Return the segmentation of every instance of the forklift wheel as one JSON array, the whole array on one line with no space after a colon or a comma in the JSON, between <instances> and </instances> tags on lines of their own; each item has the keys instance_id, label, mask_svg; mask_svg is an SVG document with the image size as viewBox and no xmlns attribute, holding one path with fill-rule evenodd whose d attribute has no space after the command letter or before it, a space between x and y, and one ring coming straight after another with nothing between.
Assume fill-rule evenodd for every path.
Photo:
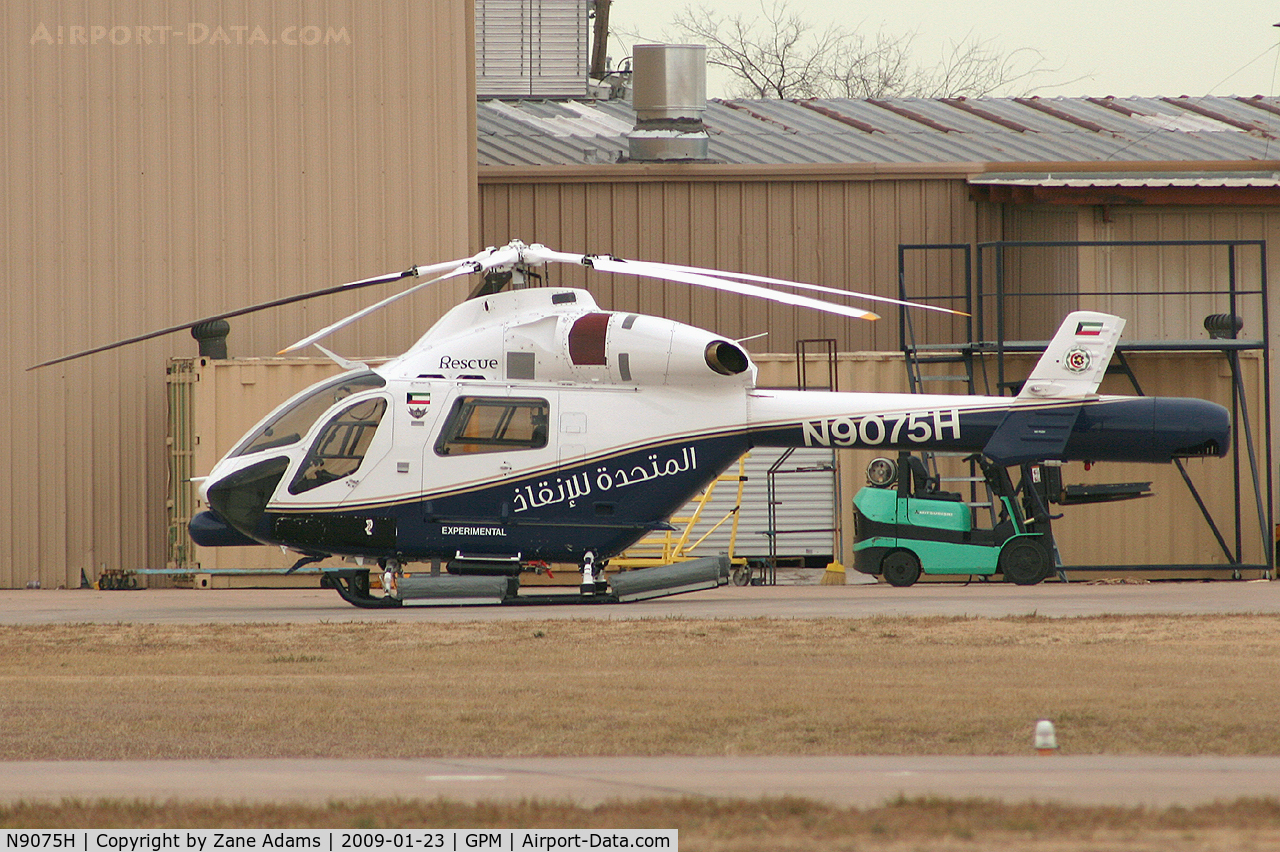
<instances>
[{"instance_id":1,"label":"forklift wheel","mask_svg":"<svg viewBox=\"0 0 1280 852\"><path fill-rule=\"evenodd\" d=\"M1005 544L999 555L998 564L1004 576L1005 581L1020 585L1036 585L1052 574L1052 566L1048 552L1041 542L1036 539L1023 537L1013 539Z\"/></svg>"},{"instance_id":2,"label":"forklift wheel","mask_svg":"<svg viewBox=\"0 0 1280 852\"><path fill-rule=\"evenodd\" d=\"M884 578L889 584L898 587L907 587L913 585L919 578L921 571L920 561L912 551L901 549L897 549L886 554L881 563L881 571Z\"/></svg>"}]
</instances>

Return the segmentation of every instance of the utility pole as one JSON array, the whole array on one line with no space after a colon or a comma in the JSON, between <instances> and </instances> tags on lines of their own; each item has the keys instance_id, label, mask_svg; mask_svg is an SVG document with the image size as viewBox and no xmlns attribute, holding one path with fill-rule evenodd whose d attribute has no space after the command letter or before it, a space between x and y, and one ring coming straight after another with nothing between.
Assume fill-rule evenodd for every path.
<instances>
[{"instance_id":1,"label":"utility pole","mask_svg":"<svg viewBox=\"0 0 1280 852\"><path fill-rule=\"evenodd\" d=\"M608 74L607 59L607 52L609 32L609 17L611 0L594 0L594 16L593 39L589 77L600 81Z\"/></svg>"}]
</instances>

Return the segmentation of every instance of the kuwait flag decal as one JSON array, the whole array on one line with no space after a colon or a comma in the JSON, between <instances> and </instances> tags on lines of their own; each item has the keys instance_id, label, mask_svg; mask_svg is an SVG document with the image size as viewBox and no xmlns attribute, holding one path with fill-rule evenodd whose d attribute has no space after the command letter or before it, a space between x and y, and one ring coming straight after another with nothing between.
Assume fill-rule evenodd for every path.
<instances>
[{"instance_id":1,"label":"kuwait flag decal","mask_svg":"<svg viewBox=\"0 0 1280 852\"><path fill-rule=\"evenodd\" d=\"M1104 323L1099 321L1083 321L1078 323L1075 332L1075 336L1100 336L1105 328Z\"/></svg>"},{"instance_id":2,"label":"kuwait flag decal","mask_svg":"<svg viewBox=\"0 0 1280 852\"><path fill-rule=\"evenodd\" d=\"M430 404L431 396L430 392L409 392L407 395L407 402L408 410L412 417L419 419L425 416Z\"/></svg>"}]
</instances>

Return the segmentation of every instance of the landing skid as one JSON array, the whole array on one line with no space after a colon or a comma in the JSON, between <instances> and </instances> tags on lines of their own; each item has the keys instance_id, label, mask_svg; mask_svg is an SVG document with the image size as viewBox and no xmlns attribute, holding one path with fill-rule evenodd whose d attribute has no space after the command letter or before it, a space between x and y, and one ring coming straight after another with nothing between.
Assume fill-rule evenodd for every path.
<instances>
[{"instance_id":1,"label":"landing skid","mask_svg":"<svg viewBox=\"0 0 1280 852\"><path fill-rule=\"evenodd\" d=\"M392 593L374 596L371 592L370 570L362 568L325 571L321 578L321 587L335 589L344 600L357 607L374 609L425 606L611 604L624 603L720 587L729 583L730 563L727 556L704 558L615 574L603 589L599 583L594 592L529 592L521 595L518 578L501 576L457 576L445 574L407 574L398 578Z\"/></svg>"},{"instance_id":2,"label":"landing skid","mask_svg":"<svg viewBox=\"0 0 1280 852\"><path fill-rule=\"evenodd\" d=\"M320 582L321 588L334 588L344 600L355 606L363 608L394 608L402 605L400 600L386 596L371 596L370 591L370 571L366 569L344 569L340 570L326 570L321 575Z\"/></svg>"}]
</instances>

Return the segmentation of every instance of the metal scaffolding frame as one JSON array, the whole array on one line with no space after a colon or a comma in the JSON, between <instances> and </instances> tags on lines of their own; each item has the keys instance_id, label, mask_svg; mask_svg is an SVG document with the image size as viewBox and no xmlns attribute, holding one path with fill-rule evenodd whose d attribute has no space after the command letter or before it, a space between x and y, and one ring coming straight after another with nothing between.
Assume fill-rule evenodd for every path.
<instances>
[{"instance_id":1,"label":"metal scaffolding frame","mask_svg":"<svg viewBox=\"0 0 1280 852\"><path fill-rule=\"evenodd\" d=\"M1098 297L1227 296L1229 317L1238 316L1242 301L1256 300L1262 324L1261 339L1236 339L1234 329L1208 340L1150 340L1119 343L1111 370L1125 374L1137 395L1145 395L1127 356L1139 352L1206 351L1221 353L1231 371L1233 444L1231 455L1234 487L1233 540L1229 541L1205 504L1181 461L1175 461L1181 476L1227 560L1227 564L1181 565L1110 565L1070 566L1075 571L1181 571L1231 568L1235 577L1243 570L1260 570L1273 577L1276 564L1273 485L1268 295L1265 240L1179 240L1003 241L898 245L899 298L954 307L958 300L972 317L966 321L966 341L923 344L916 342L909 311L899 309L899 346L904 356L913 393L920 391L925 380L966 380L971 393L976 391L975 366L994 358L998 393L1016 393L1016 383L1005 380L1005 358L1012 354L1040 354L1048 342L1008 340L1006 318L1010 304L1018 299L1038 297ZM1227 290L1176 290L1084 291L1077 286L1073 292L1024 290L1007 292L1006 262L1013 252L1028 249L1137 248L1175 248L1180 247L1218 247L1227 250ZM908 294L906 266L909 251L963 251L965 276L963 294ZM1263 371L1262 452L1253 433L1240 365L1240 352L1260 351ZM1244 488L1250 488L1262 538L1263 563L1244 562ZM1257 251L1258 287L1241 289L1239 271L1242 251ZM946 361L964 364L965 376L924 376L919 366ZM987 293L985 272L988 258L994 271L994 287ZM1243 468L1247 460L1250 481L1245 483Z\"/></svg>"}]
</instances>

